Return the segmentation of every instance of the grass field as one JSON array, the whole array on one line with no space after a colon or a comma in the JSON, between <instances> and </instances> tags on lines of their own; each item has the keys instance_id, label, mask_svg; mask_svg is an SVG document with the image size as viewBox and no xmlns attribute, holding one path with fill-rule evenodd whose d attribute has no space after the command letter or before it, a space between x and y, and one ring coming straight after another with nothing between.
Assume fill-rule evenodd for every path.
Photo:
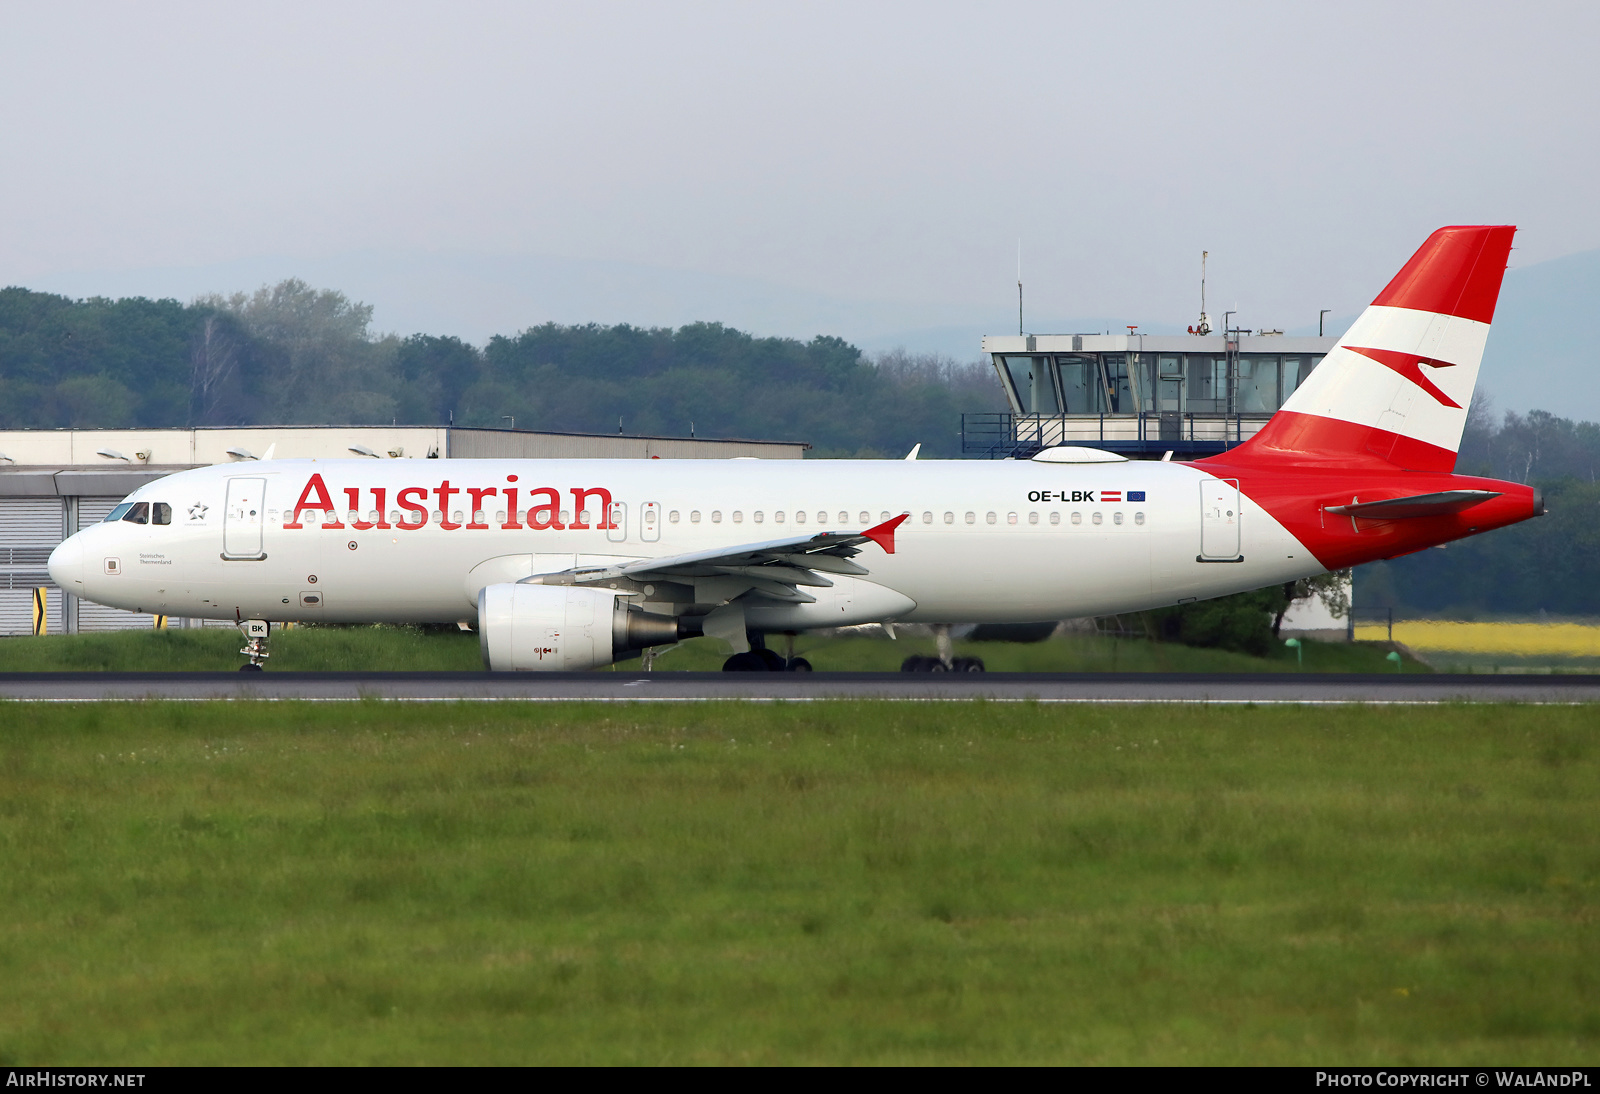
<instances>
[{"instance_id":1,"label":"grass field","mask_svg":"<svg viewBox=\"0 0 1600 1094\"><path fill-rule=\"evenodd\" d=\"M1595 1064L1600 1056L1600 768L1592 707L1071 707L1025 704L408 705L372 703L7 705L0 714L0 1063L902 1063Z\"/></svg>"},{"instance_id":2,"label":"grass field","mask_svg":"<svg viewBox=\"0 0 1600 1094\"><path fill-rule=\"evenodd\" d=\"M242 663L241 640L235 630L196 629L0 639L0 672L79 671L228 671ZM1092 637L1059 638L1035 644L957 642L956 655L982 657L991 671L1160 672L1293 672L1300 666L1291 651L1279 647L1270 658L1145 641ZM309 627L273 633L269 671L481 671L478 636L456 632L425 632L414 627ZM795 647L821 671L895 671L909 654L934 652L932 639L903 635L898 641L860 635L834 638L801 635ZM1380 642L1308 642L1304 648L1304 671L1335 672L1394 672L1396 667L1385 660L1389 646ZM694 639L658 656L656 671L718 671L728 653L716 640ZM1403 671L1428 671L1427 667L1407 658ZM636 672L637 658L618 667Z\"/></svg>"}]
</instances>

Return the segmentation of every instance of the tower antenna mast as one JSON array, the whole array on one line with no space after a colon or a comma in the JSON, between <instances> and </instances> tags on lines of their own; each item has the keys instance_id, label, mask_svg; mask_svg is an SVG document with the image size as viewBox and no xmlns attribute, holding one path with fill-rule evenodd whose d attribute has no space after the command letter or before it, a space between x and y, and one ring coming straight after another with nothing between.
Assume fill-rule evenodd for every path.
<instances>
[{"instance_id":1,"label":"tower antenna mast","mask_svg":"<svg viewBox=\"0 0 1600 1094\"><path fill-rule=\"evenodd\" d=\"M1210 335L1212 329L1206 309L1206 265L1209 251L1202 251L1202 273L1200 285L1201 295L1201 305L1199 321L1197 325L1191 328L1191 332L1200 336Z\"/></svg>"},{"instance_id":2,"label":"tower antenna mast","mask_svg":"<svg viewBox=\"0 0 1600 1094\"><path fill-rule=\"evenodd\" d=\"M1018 299L1019 336L1024 333L1023 314L1023 290L1021 256L1021 241L1019 237L1017 251L1017 277Z\"/></svg>"}]
</instances>

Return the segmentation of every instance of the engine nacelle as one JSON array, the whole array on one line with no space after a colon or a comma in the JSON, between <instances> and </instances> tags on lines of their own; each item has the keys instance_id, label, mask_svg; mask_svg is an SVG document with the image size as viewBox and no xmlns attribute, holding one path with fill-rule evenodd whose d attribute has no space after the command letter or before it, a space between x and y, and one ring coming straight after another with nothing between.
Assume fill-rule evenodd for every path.
<instances>
[{"instance_id":1,"label":"engine nacelle","mask_svg":"<svg viewBox=\"0 0 1600 1094\"><path fill-rule=\"evenodd\" d=\"M478 615L480 643L485 666L491 671L580 671L611 663L633 650L676 642L683 631L677 619L633 609L616 592L571 586L504 583L485 586L478 595Z\"/></svg>"}]
</instances>

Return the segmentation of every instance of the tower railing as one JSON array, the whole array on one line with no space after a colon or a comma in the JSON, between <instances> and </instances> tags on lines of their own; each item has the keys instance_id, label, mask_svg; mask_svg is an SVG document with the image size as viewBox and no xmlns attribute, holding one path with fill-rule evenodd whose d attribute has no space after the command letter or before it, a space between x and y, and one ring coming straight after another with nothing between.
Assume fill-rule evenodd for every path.
<instances>
[{"instance_id":1,"label":"tower railing","mask_svg":"<svg viewBox=\"0 0 1600 1094\"><path fill-rule=\"evenodd\" d=\"M964 412L961 417L962 454L993 459L1028 458L1047 447L1071 445L1102 448L1127 455L1159 455L1170 450L1175 456L1196 457L1221 453L1247 439L1272 416L1267 414L1142 411L1136 414L1058 415L1017 415L1010 412ZM1248 434L1243 431L1246 423L1254 427Z\"/></svg>"}]
</instances>

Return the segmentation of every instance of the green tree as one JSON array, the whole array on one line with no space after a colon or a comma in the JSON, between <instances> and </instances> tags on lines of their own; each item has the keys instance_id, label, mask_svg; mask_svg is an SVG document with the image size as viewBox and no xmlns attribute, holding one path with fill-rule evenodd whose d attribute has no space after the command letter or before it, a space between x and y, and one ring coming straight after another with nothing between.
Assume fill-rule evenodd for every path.
<instances>
[{"instance_id":1,"label":"green tree","mask_svg":"<svg viewBox=\"0 0 1600 1094\"><path fill-rule=\"evenodd\" d=\"M311 423L378 422L397 416L393 365L399 346L398 338L375 338L370 331L372 306L350 300L343 292L316 289L299 279L291 278L248 294L212 295L197 299L197 306L234 315L254 338L272 348L260 364L264 372L261 385L262 412L281 422Z\"/></svg>"}]
</instances>

